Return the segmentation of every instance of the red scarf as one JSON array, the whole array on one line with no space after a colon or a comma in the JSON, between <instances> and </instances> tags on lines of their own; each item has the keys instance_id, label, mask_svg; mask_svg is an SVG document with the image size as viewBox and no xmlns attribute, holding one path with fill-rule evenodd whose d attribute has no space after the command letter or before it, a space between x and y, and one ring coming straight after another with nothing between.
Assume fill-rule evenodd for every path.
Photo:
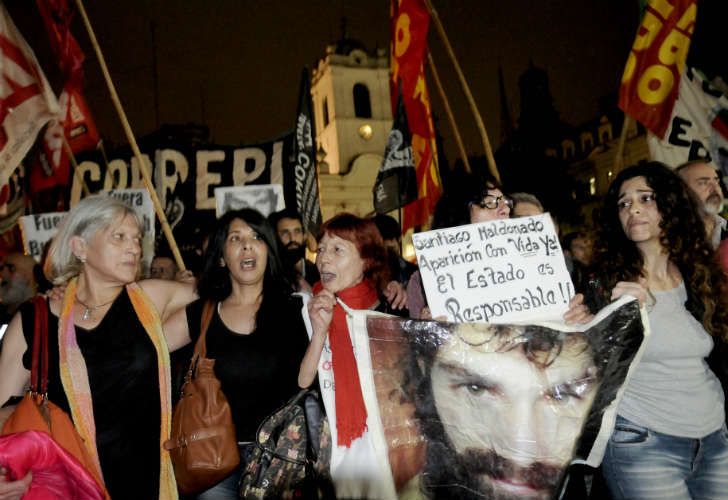
<instances>
[{"instance_id":1,"label":"red scarf","mask_svg":"<svg viewBox=\"0 0 728 500\"><path fill-rule=\"evenodd\" d=\"M332 355L332 365L335 384L335 402L336 414L337 444L342 446L349 447L352 441L361 436L366 429L367 414L362 394L359 376L348 327L346 311L337 303L334 308L328 336ZM368 309L375 305L378 298L376 290L366 279L359 284L337 293L337 297L352 309ZM313 288L314 293L318 293L322 288L320 281Z\"/></svg>"}]
</instances>

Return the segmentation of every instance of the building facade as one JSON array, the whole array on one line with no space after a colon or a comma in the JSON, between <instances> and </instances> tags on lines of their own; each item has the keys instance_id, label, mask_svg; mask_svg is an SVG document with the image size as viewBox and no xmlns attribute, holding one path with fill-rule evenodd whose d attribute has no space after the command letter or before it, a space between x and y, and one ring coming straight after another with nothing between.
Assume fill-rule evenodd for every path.
<instances>
[{"instance_id":1,"label":"building facade","mask_svg":"<svg viewBox=\"0 0 728 500\"><path fill-rule=\"evenodd\" d=\"M383 154L392 124L392 119L389 80L389 61L384 48L371 53L358 41L345 38L327 47L326 56L320 60L312 76L311 90L316 128L316 143L318 154L321 208L323 221L344 210L364 217L373 211L372 188L383 158Z\"/></svg>"}]
</instances>

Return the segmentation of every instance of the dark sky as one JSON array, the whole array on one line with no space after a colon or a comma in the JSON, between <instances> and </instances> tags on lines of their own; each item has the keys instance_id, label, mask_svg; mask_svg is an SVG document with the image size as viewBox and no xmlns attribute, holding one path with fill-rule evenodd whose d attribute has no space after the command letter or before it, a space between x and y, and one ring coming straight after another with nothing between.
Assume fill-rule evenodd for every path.
<instances>
[{"instance_id":1,"label":"dark sky","mask_svg":"<svg viewBox=\"0 0 728 500\"><path fill-rule=\"evenodd\" d=\"M293 127L300 73L303 65L315 66L325 52L325 45L341 35L341 18L346 17L348 35L372 47L389 47L389 2L385 0L344 1L340 0L243 1L239 0L87 0L87 9L135 133L140 136L156 129L153 93L151 22L156 21L160 119L161 123L207 122L215 142L226 144L249 143L273 138ZM515 120L518 103L517 77L528 67L529 60L548 71L555 105L564 120L575 125L596 116L598 97L616 91L637 23L636 0L506 0L433 0L469 83L494 145L499 143L500 116L497 71L499 64L503 67L509 101ZM86 52L86 95L102 134L117 142L125 142L85 31L78 18L74 24L74 33ZM482 153L478 134L439 38L431 28L430 45L470 153ZM48 43L33 1L8 0L5 4L52 80L57 73L48 55ZM442 112L447 154L454 156L454 149ZM434 87L430 84L435 113L442 108Z\"/></svg>"}]
</instances>

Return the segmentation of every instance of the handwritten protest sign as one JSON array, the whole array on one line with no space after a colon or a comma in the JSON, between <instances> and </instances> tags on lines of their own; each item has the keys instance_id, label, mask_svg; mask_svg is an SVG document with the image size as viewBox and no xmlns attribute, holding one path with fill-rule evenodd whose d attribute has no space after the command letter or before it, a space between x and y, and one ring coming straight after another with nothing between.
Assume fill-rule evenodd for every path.
<instances>
[{"instance_id":1,"label":"handwritten protest sign","mask_svg":"<svg viewBox=\"0 0 728 500\"><path fill-rule=\"evenodd\" d=\"M215 191L216 215L218 218L227 211L245 208L251 208L256 210L266 217L272 213L281 210L285 207L282 184L268 184L266 185L239 186L216 188Z\"/></svg>"},{"instance_id":2,"label":"handwritten protest sign","mask_svg":"<svg viewBox=\"0 0 728 500\"><path fill-rule=\"evenodd\" d=\"M44 247L49 240L54 236L66 212L53 212L23 216L19 218L24 250L26 254L32 256L36 261L40 262Z\"/></svg>"},{"instance_id":3,"label":"handwritten protest sign","mask_svg":"<svg viewBox=\"0 0 728 500\"><path fill-rule=\"evenodd\" d=\"M446 316L450 322L476 322L499 323L559 319L568 308L568 302L574 291L553 224L548 213L536 216L487 222L414 234L413 241L427 299L433 317Z\"/></svg>"},{"instance_id":4,"label":"handwritten protest sign","mask_svg":"<svg viewBox=\"0 0 728 500\"><path fill-rule=\"evenodd\" d=\"M146 189L120 189L107 191L108 195L121 200L136 210L142 222L144 235L142 243L142 251L143 251L141 264L142 274L147 275L152 260L155 252L155 216L154 207L149 194Z\"/></svg>"}]
</instances>

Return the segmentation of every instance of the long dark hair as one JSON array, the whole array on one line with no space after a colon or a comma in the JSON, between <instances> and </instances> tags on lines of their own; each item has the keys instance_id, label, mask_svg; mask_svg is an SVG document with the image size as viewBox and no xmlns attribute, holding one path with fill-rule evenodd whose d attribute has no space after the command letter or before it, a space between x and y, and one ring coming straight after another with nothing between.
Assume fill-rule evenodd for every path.
<instances>
[{"instance_id":1,"label":"long dark hair","mask_svg":"<svg viewBox=\"0 0 728 500\"><path fill-rule=\"evenodd\" d=\"M222 301L232 293L232 282L228 268L219 264L223 258L225 244L232 221L238 219L243 221L259 234L266 246L268 253L263 285L263 299L261 305L261 310L267 310L268 305L283 297L290 295L292 288L283 271L275 235L268 221L256 210L246 208L227 212L217 221L214 229L210 236L209 243L203 259L203 267L201 276L197 286L197 292L202 299L217 301Z\"/></svg>"},{"instance_id":2,"label":"long dark hair","mask_svg":"<svg viewBox=\"0 0 728 500\"><path fill-rule=\"evenodd\" d=\"M700 213L699 202L685 182L667 166L659 162L647 162L626 169L619 173L610 186L604 200L600 215L600 227L595 248L595 265L606 277L605 290L611 290L618 281L635 281L640 277L644 277L644 260L636 245L625 234L618 216L618 199L621 188L625 181L637 177L644 177L647 184L654 192L657 208L661 216L660 227L660 244L680 271L689 295L695 299L685 305L711 335L728 340L728 304L726 278L708 241Z\"/></svg>"}]
</instances>

